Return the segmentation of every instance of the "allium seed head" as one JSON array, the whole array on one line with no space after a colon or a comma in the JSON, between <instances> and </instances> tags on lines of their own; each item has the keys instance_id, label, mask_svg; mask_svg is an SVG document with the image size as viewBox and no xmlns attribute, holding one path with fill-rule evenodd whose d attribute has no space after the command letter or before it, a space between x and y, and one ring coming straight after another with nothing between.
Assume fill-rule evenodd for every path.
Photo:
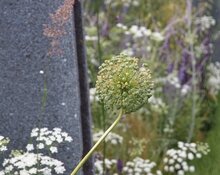
<instances>
[{"instance_id":1,"label":"allium seed head","mask_svg":"<svg viewBox=\"0 0 220 175\"><path fill-rule=\"evenodd\" d=\"M115 56L111 59L105 61L101 66L97 78L96 86L97 94L99 98L105 105L109 109L115 108L119 109L122 108L126 114L135 111L141 107L142 105L146 103L148 99L151 95L151 91L153 86L150 70L144 65L140 67L138 65L138 59L136 58L120 54L122 55Z\"/></svg>"}]
</instances>

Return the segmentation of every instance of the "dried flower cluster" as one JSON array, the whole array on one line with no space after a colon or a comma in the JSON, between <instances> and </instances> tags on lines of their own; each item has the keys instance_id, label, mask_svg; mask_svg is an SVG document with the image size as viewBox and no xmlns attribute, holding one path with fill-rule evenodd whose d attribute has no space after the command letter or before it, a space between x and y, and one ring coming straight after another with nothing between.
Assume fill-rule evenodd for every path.
<instances>
[{"instance_id":1,"label":"dried flower cluster","mask_svg":"<svg viewBox=\"0 0 220 175\"><path fill-rule=\"evenodd\" d=\"M133 112L141 107L145 103L146 103L151 94L152 87L153 85L150 70L144 65L140 67L138 65L138 59L136 58L121 54L122 55L115 56L111 59L104 62L101 66L97 78L96 86L97 94L100 100L104 102L105 106L109 109L116 107L118 109L123 109L125 113Z\"/></svg>"}]
</instances>

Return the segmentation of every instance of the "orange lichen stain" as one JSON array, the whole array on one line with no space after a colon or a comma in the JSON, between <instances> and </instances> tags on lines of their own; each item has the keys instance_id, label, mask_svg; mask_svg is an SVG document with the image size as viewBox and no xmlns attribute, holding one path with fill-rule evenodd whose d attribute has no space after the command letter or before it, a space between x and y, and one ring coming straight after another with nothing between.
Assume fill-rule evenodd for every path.
<instances>
[{"instance_id":1,"label":"orange lichen stain","mask_svg":"<svg viewBox=\"0 0 220 175\"><path fill-rule=\"evenodd\" d=\"M75 0L64 0L64 2L54 13L50 14L51 24L44 24L43 27L43 35L49 38L50 40L50 47L47 54L50 56L61 55L63 54L62 50L60 47L60 41L59 43L60 38L66 34L65 28L65 24L67 23L70 18L72 14L73 6L75 2Z\"/></svg>"},{"instance_id":2,"label":"orange lichen stain","mask_svg":"<svg viewBox=\"0 0 220 175\"><path fill-rule=\"evenodd\" d=\"M50 14L51 20L52 18L53 23L58 23L60 25L64 25L68 20L70 18L74 3L75 3L75 0L65 0L63 5L59 8L58 9L54 14Z\"/></svg>"}]
</instances>

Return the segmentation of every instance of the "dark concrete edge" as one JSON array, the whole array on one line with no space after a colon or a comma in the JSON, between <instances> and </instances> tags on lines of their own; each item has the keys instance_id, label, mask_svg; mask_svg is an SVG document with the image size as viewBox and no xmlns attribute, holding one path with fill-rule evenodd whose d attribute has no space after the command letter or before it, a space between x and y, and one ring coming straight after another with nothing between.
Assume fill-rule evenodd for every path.
<instances>
[{"instance_id":1,"label":"dark concrete edge","mask_svg":"<svg viewBox=\"0 0 220 175\"><path fill-rule=\"evenodd\" d=\"M88 76L87 69L86 52L84 38L83 20L81 19L83 18L82 11L82 4L79 0L75 0L74 9L74 16L75 30L76 42L77 58L78 62L79 78L80 97L81 101L80 107L81 113L81 123L83 142L83 156L91 149L92 145L92 139L91 124L92 124L90 107L89 96L89 89ZM91 158L84 164L83 169L83 174L86 175L93 175L93 158Z\"/></svg>"}]
</instances>

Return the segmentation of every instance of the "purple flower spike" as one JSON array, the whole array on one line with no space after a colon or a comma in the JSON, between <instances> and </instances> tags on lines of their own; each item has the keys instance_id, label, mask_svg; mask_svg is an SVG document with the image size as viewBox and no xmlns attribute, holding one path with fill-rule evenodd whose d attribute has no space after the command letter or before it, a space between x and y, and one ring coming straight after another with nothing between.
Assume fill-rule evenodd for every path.
<instances>
[{"instance_id":1,"label":"purple flower spike","mask_svg":"<svg viewBox=\"0 0 220 175\"><path fill-rule=\"evenodd\" d=\"M184 65L182 65L179 70L178 76L180 81L181 85L185 84L187 81L187 75Z\"/></svg>"},{"instance_id":2,"label":"purple flower spike","mask_svg":"<svg viewBox=\"0 0 220 175\"><path fill-rule=\"evenodd\" d=\"M123 161L119 159L117 161L117 169L119 173L122 173L123 165Z\"/></svg>"},{"instance_id":3,"label":"purple flower spike","mask_svg":"<svg viewBox=\"0 0 220 175\"><path fill-rule=\"evenodd\" d=\"M173 72L174 64L172 62L170 65L169 63L167 70L169 74Z\"/></svg>"}]
</instances>

